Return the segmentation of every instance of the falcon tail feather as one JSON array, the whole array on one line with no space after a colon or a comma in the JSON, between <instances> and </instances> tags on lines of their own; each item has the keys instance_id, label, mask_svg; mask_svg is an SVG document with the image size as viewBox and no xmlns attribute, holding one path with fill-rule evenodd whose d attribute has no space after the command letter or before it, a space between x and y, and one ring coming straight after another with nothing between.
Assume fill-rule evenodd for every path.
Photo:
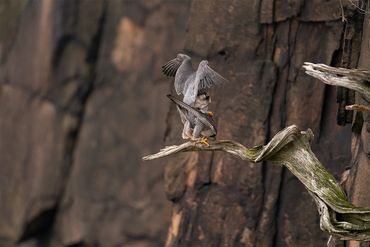
<instances>
[{"instance_id":1,"label":"falcon tail feather","mask_svg":"<svg viewBox=\"0 0 370 247\"><path fill-rule=\"evenodd\" d=\"M177 105L182 108L186 110L190 113L197 117L207 126L208 126L216 135L217 131L215 127L207 118L204 113L202 113L196 109L178 99L169 94L166 96Z\"/></svg>"}]
</instances>

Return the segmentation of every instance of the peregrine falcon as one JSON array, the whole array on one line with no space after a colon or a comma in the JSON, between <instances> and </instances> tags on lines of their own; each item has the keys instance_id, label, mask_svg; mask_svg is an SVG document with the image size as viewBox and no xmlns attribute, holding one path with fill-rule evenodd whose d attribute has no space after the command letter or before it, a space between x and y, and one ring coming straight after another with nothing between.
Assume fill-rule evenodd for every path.
<instances>
[{"instance_id":1,"label":"peregrine falcon","mask_svg":"<svg viewBox=\"0 0 370 247\"><path fill-rule=\"evenodd\" d=\"M193 68L190 57L184 54L178 54L176 58L168 62L162 66L162 72L168 76L175 77L175 81L174 84L177 95L184 94L183 102L191 106L195 106L194 104L199 96L204 95L208 96L208 89L214 86L228 81L208 66L208 61L204 60L200 62L196 71ZM204 113L208 110L200 108Z\"/></svg>"},{"instance_id":2,"label":"peregrine falcon","mask_svg":"<svg viewBox=\"0 0 370 247\"><path fill-rule=\"evenodd\" d=\"M204 144L208 146L208 137L216 137L217 132L213 118L213 114L210 112L204 113L197 109L177 99L171 95L167 95L168 98L175 103L180 114L181 119L184 125L184 127L182 135L183 139L189 139L197 141Z\"/></svg>"}]
</instances>

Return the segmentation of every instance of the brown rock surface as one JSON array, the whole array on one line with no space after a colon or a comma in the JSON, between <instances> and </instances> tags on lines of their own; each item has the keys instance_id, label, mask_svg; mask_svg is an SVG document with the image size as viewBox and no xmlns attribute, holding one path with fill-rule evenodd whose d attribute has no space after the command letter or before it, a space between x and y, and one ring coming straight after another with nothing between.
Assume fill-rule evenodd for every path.
<instances>
[{"instance_id":1,"label":"brown rock surface","mask_svg":"<svg viewBox=\"0 0 370 247\"><path fill-rule=\"evenodd\" d=\"M188 153L164 160L144 164L140 157L157 150L165 144L180 143L181 126L175 107L164 97L172 89L172 81L160 74L160 66L184 49L197 62L207 58L212 66L231 82L212 91L212 109L216 114L219 139L232 139L248 146L263 143L283 127L295 123L301 128L312 128L316 135L312 148L320 159L338 178L350 161L351 130L349 126L343 127L336 125L337 112L336 91L305 75L300 69L303 61L318 62L335 65L357 66L361 41L362 19L352 6L342 0L348 22L346 33L341 19L342 10L338 1L269 0L257 1L196 0L188 1L143 0L137 1L93 0L5 0L0 3L0 247L125 246L168 246L323 246L328 236L320 230L316 208L298 181L286 170L270 164L249 165L219 153ZM348 92L343 91L340 104L348 100ZM342 113L345 122L351 118Z\"/></svg>"},{"instance_id":2,"label":"brown rock surface","mask_svg":"<svg viewBox=\"0 0 370 247\"><path fill-rule=\"evenodd\" d=\"M162 147L168 104L165 95L171 86L160 74L161 64L182 49L189 4L187 1L170 3L147 1L140 2L89 0L38 1L30 0L25 5L13 6L10 0L3 7L15 13L1 16L0 29L1 60L0 73L0 164L1 185L0 190L0 246L14 246L21 240L20 246L161 246L164 240L170 215L170 204L165 200L162 183L163 171L160 165L142 166L141 157L153 148Z\"/></svg>"},{"instance_id":3,"label":"brown rock surface","mask_svg":"<svg viewBox=\"0 0 370 247\"><path fill-rule=\"evenodd\" d=\"M348 194L351 201L356 205L366 207L370 207L370 195L369 191L370 181L370 162L369 158L370 148L370 134L369 136L370 128L370 116L366 113L356 113L353 130L351 150L352 154L351 167L346 185ZM370 26L370 19L368 15L366 15L363 24L363 38L361 44L361 56L360 54L358 68L370 70L370 48L369 46L370 34L369 30ZM348 246L351 247L364 247L368 246L368 243L360 243L356 241L349 241ZM360 95L356 93L356 103L357 103L369 106L369 102L363 99Z\"/></svg>"},{"instance_id":4,"label":"brown rock surface","mask_svg":"<svg viewBox=\"0 0 370 247\"><path fill-rule=\"evenodd\" d=\"M336 53L340 50L343 25L338 14L334 19L332 12L314 11L321 8L321 1L304 5L295 1L297 5L290 4L291 8L279 8L287 5L286 1L271 1L275 9L269 10L267 1L193 1L188 24L189 30L186 37L185 50L200 58L207 57L214 68L230 79L231 83L213 91L213 107L218 123L218 138L235 140L249 146L263 143L283 127L295 123L301 128L312 128L316 136L312 147L319 157L338 178L350 159L350 127L337 127L336 118L335 88L330 88L307 76L300 69L304 60L329 64L337 63ZM166 189L168 197L175 202L173 218L181 214L181 219L172 222L172 230L175 223L177 231L169 234L166 246L324 246L328 236L319 229L319 220L315 205L298 181L286 170L270 164L244 166L244 162L236 160L223 154L191 154L185 155L169 160L166 169ZM178 132L168 131L167 144L177 141ZM172 108L170 115L170 127L176 122L176 110ZM340 14L340 5L331 1L329 6ZM260 23L270 22L276 18L276 22L268 25Z\"/></svg>"}]
</instances>

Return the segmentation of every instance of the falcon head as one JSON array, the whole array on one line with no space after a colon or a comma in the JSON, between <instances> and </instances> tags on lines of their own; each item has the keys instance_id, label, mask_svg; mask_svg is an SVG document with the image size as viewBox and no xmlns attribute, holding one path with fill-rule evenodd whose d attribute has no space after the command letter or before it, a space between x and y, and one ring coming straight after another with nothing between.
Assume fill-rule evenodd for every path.
<instances>
[{"instance_id":1,"label":"falcon head","mask_svg":"<svg viewBox=\"0 0 370 247\"><path fill-rule=\"evenodd\" d=\"M180 53L178 55L177 53L177 58L182 60L187 59L191 59L188 55Z\"/></svg>"}]
</instances>

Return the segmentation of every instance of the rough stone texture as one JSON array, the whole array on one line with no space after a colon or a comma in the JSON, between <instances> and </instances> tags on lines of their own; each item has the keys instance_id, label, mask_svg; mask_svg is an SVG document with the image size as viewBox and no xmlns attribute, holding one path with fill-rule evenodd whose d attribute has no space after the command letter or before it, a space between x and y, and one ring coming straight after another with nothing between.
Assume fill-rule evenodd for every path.
<instances>
[{"instance_id":1,"label":"rough stone texture","mask_svg":"<svg viewBox=\"0 0 370 247\"><path fill-rule=\"evenodd\" d=\"M370 187L370 163L369 159L370 147L370 137L369 133L370 129L369 125L370 116L365 113L356 113L353 125L352 145L351 147L352 155L351 166L349 172L348 179L346 183L346 187L349 197L354 205L366 207L370 207L370 195L368 191ZM361 44L361 55L359 59L358 68L370 70L370 48L369 46L370 34L369 30L370 26L370 19L368 15L366 15L363 24L363 36ZM368 243L360 243L356 241L349 241L348 246L351 247L365 247L369 245ZM356 103L366 105L370 104L358 94L356 92Z\"/></svg>"},{"instance_id":2,"label":"rough stone texture","mask_svg":"<svg viewBox=\"0 0 370 247\"><path fill-rule=\"evenodd\" d=\"M163 168L158 164L143 164L141 157L153 148L160 148L163 143L165 121L169 103L165 96L170 87L169 83L162 78L160 68L163 62L182 48L188 5L187 3L159 3L153 7L130 2L107 1L103 35L96 71L95 88L86 105L86 110L75 153L75 158L60 210L57 215L56 232L65 247L76 243L95 244L103 246L161 246L165 235L170 214L169 203L165 201L162 182Z\"/></svg>"},{"instance_id":3,"label":"rough stone texture","mask_svg":"<svg viewBox=\"0 0 370 247\"><path fill-rule=\"evenodd\" d=\"M184 48L197 61L207 58L212 66L232 82L211 92L213 98L211 107L216 113L220 139L233 139L247 146L263 143L283 127L295 123L301 128L312 128L317 136L312 147L323 163L339 178L350 157L350 127L336 126L336 89L325 86L304 74L300 69L303 61L320 62L335 65L357 66L362 31L355 24L363 25L360 17L346 1L342 0L348 23L345 33L339 1L223 0L168 1L164 0L121 1L117 0L27 0L5 0L0 2L0 246L12 247L117 246L162 246L166 240L168 246L322 246L328 237L319 230L317 209L298 181L287 171L278 166L248 164L220 154L184 154L166 160L143 164L141 157L164 146L164 135L167 144L180 142L181 125L176 110L165 97L172 87L172 81L163 77L160 72L160 66Z\"/></svg>"},{"instance_id":4,"label":"rough stone texture","mask_svg":"<svg viewBox=\"0 0 370 247\"><path fill-rule=\"evenodd\" d=\"M163 80L160 70L161 64L183 48L189 2L146 1L62 0L54 1L42 0L16 1L11 0L0 3L0 104L0 182L0 246L56 246L161 246L165 238L170 216L170 204L165 198L163 187L163 170L159 163L142 166L141 157L153 148L157 149L162 146L169 103L164 95L171 89L168 81Z\"/></svg>"},{"instance_id":5,"label":"rough stone texture","mask_svg":"<svg viewBox=\"0 0 370 247\"><path fill-rule=\"evenodd\" d=\"M218 124L218 138L236 140L247 146L261 144L283 127L295 123L301 128L312 128L316 136L312 147L318 156L339 179L342 171L350 163L350 127L341 127L336 124L336 97L335 88L330 88L307 76L300 69L303 62L308 61L330 64L336 63L341 56L337 54L342 48L343 24L340 19L341 8L336 1L324 2L331 11L321 10L321 1L304 1L267 1L198 1L192 2L185 45L185 50L194 55L197 61L205 57L209 59L211 66L230 80L230 84L212 91L213 100L212 105ZM328 236L319 230L319 220L314 203L298 181L287 171L281 167L268 165L259 166L251 164L247 166L242 162L223 154L205 154L191 153L168 159L166 169L166 187L167 195L174 203L172 221L167 240L167 246L324 246ZM179 131L174 127L178 121L177 112L173 107L170 112L167 144L178 142Z\"/></svg>"}]
</instances>

